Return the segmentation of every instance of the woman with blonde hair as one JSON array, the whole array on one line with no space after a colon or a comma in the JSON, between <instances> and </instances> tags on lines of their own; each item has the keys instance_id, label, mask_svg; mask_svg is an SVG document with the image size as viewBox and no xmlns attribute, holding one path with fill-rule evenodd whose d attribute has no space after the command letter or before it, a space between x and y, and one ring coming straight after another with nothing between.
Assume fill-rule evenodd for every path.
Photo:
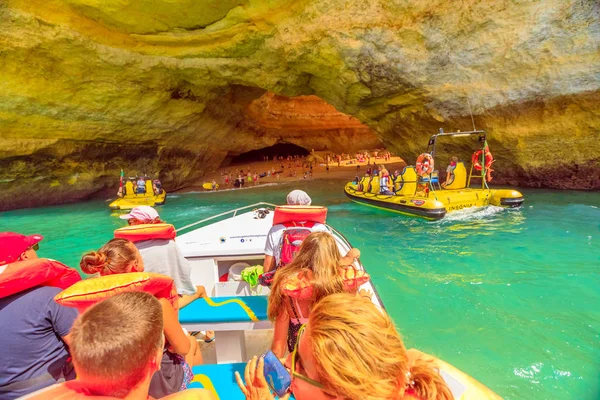
<instances>
[{"instance_id":1,"label":"woman with blonde hair","mask_svg":"<svg viewBox=\"0 0 600 400\"><path fill-rule=\"evenodd\" d=\"M313 232L305 238L293 261L288 265L278 270L273 282L269 297L268 312L269 319L274 322L274 336L272 346L273 353L280 358L285 355L285 343L287 342L288 351L292 351L295 345L297 333L301 326L307 321L313 305L321 299L328 295L346 291L341 267L351 265L355 258L360 257L360 252L356 249L351 249L346 256L342 257L339 251L334 237L327 232ZM290 286L295 282L310 283L312 291L309 298L292 297L288 295Z\"/></svg>"},{"instance_id":2,"label":"woman with blonde hair","mask_svg":"<svg viewBox=\"0 0 600 400\"><path fill-rule=\"evenodd\" d=\"M308 323L300 331L297 344L289 360L292 377L291 390L297 400L453 400L453 395L434 365L407 350L391 319L371 302L360 297L342 293L338 293L326 297L316 304L311 312ZM246 367L246 385L237 374L238 385L248 400L273 400L264 377L264 362L262 358L258 361L254 358Z\"/></svg>"},{"instance_id":3,"label":"woman with blonde hair","mask_svg":"<svg viewBox=\"0 0 600 400\"><path fill-rule=\"evenodd\" d=\"M163 351L160 370L155 373L150 384L150 393L152 397L159 398L186 389L193 378L191 367L202 363L202 356L196 339L192 336L188 336L179 323L176 311L167 299L159 299L162 309L162 314L164 326L164 334L167 342ZM98 274L102 276L144 271L144 263L139 251L132 242L124 239L112 239L97 251L92 251L84 254L80 262L80 269L87 274Z\"/></svg>"}]
</instances>

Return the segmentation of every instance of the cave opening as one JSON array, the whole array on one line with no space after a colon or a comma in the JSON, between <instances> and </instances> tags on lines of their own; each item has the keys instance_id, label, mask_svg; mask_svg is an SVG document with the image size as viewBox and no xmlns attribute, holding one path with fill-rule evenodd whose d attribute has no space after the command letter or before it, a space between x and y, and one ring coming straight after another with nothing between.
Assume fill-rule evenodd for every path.
<instances>
[{"instance_id":1,"label":"cave opening","mask_svg":"<svg viewBox=\"0 0 600 400\"><path fill-rule=\"evenodd\" d=\"M236 156L228 156L221 165L221 167L232 165L237 165L251 162L264 161L264 157L268 156L270 161L275 156L283 156L285 159L288 155L293 156L306 156L310 154L308 150L292 143L282 142L284 143L277 143L271 146L243 153Z\"/></svg>"}]
</instances>

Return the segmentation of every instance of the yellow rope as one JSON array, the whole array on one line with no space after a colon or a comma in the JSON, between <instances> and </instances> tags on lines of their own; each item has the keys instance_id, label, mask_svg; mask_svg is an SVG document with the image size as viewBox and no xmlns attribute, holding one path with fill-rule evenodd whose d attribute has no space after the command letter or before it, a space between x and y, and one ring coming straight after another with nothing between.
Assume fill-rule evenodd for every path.
<instances>
[{"instance_id":1,"label":"yellow rope","mask_svg":"<svg viewBox=\"0 0 600 400\"><path fill-rule=\"evenodd\" d=\"M241 308L245 311L250 319L255 322L258 322L259 320L255 314L252 310L243 300L239 299L232 299L226 300L222 302L217 303L215 302L210 298L206 297L205 299L208 305L214 307L218 307L226 304L233 303L239 304Z\"/></svg>"},{"instance_id":2,"label":"yellow rope","mask_svg":"<svg viewBox=\"0 0 600 400\"><path fill-rule=\"evenodd\" d=\"M191 382L195 382L200 383L203 387L205 389L213 393L215 400L220 400L220 398L211 380L207 375L201 374L197 374Z\"/></svg>"}]
</instances>

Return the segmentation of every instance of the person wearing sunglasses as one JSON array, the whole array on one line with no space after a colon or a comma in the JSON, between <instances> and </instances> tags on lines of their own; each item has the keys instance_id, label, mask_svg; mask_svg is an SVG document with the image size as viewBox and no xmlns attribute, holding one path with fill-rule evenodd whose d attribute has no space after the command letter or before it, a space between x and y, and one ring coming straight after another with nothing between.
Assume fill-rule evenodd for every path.
<instances>
[{"instance_id":1,"label":"person wearing sunglasses","mask_svg":"<svg viewBox=\"0 0 600 400\"><path fill-rule=\"evenodd\" d=\"M290 391L297 400L452 400L452 393L433 364L420 358L419 353L408 352L391 319L368 300L351 294L340 293L324 297L312 310L307 324L300 329L295 347L286 363L289 368L292 380ZM247 365L245 371L245 384L236 372L237 384L248 400L274 400L264 376L264 361L255 357Z\"/></svg>"},{"instance_id":2,"label":"person wearing sunglasses","mask_svg":"<svg viewBox=\"0 0 600 400\"><path fill-rule=\"evenodd\" d=\"M27 236L25 235L13 232L2 232L0 235L0 266L14 262L38 258L36 251L39 250L39 243L43 238L43 236L36 234Z\"/></svg>"},{"instance_id":3,"label":"person wearing sunglasses","mask_svg":"<svg viewBox=\"0 0 600 400\"><path fill-rule=\"evenodd\" d=\"M62 289L57 287L45 286L35 286L4 297L0 292L0 336L3 349L0 365L0 399L15 399L62 380L75 379L75 374L69 359L67 342L71 328L77 316L77 310L57 304L53 299ZM25 235L13 232L1 232L0 237L0 281L8 264L38 259L39 242L44 238L40 235Z\"/></svg>"}]
</instances>

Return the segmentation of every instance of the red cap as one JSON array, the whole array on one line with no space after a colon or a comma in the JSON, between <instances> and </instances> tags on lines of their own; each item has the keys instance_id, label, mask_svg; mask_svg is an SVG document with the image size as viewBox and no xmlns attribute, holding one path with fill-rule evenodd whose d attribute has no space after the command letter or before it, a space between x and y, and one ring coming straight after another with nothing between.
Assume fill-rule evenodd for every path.
<instances>
[{"instance_id":1,"label":"red cap","mask_svg":"<svg viewBox=\"0 0 600 400\"><path fill-rule=\"evenodd\" d=\"M40 242L43 238L43 236L36 234L28 236L12 232L0 232L0 265L7 264L17 261L20 255L29 248Z\"/></svg>"}]
</instances>

